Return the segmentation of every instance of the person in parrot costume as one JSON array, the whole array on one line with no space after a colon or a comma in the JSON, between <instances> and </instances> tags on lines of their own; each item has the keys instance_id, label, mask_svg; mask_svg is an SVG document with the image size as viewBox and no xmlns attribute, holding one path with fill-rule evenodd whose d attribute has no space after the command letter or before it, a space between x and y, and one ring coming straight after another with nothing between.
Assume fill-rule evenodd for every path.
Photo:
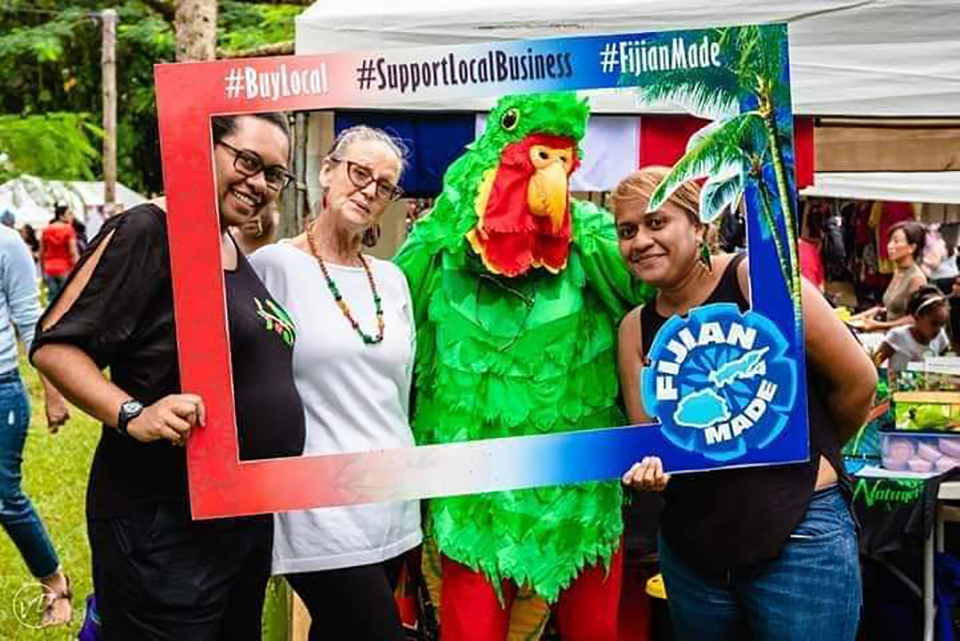
<instances>
[{"instance_id":1,"label":"person in parrot costume","mask_svg":"<svg viewBox=\"0 0 960 641\"><path fill-rule=\"evenodd\" d=\"M445 173L443 190L431 212L417 224L395 259L410 283L417 329L416 394L413 427L419 445L619 426L626 422L617 404L616 340L618 323L628 310L652 298L653 290L631 278L620 257L612 216L602 208L570 197L570 177L582 160L578 144L585 134L589 111L587 101L569 93L504 96L490 114L485 131ZM518 586L528 587L556 608L563 639L615 639L621 576L622 490L618 480L434 499L430 500L428 527L443 557L442 633L445 641L505 638L510 607Z\"/></svg>"}]
</instances>

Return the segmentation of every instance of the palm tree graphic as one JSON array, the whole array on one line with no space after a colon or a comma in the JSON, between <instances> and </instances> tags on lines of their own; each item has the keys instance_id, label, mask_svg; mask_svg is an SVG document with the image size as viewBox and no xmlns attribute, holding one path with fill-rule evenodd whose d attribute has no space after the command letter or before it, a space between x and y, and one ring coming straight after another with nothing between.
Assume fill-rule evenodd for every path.
<instances>
[{"instance_id":1,"label":"palm tree graphic","mask_svg":"<svg viewBox=\"0 0 960 641\"><path fill-rule=\"evenodd\" d=\"M772 237L781 272L793 303L795 322L800 325L800 281L796 241L797 226L788 172L790 161L792 129L789 85L787 81L786 30L785 24L718 28L706 31L711 41L719 43L721 66L664 69L641 76L623 74L621 85L638 85L641 101L651 103L668 101L681 105L693 113L711 118L715 121L692 136L685 153L651 197L648 207L650 211L658 209L681 183L693 178L708 177L701 192L701 219L711 222L728 206L732 206L742 198L748 185L756 188L765 237Z\"/></svg>"}]
</instances>

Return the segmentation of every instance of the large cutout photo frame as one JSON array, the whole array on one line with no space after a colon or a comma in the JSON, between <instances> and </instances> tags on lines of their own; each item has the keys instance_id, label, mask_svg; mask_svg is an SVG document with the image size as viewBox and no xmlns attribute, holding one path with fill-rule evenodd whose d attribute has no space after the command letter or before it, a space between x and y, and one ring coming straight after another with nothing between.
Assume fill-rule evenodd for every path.
<instances>
[{"instance_id":1,"label":"large cutout photo frame","mask_svg":"<svg viewBox=\"0 0 960 641\"><path fill-rule=\"evenodd\" d=\"M192 433L187 450L191 503L194 518L210 518L349 504L464 494L618 478L632 463L651 453L662 457L667 472L680 473L739 466L785 464L809 459L804 357L796 237L796 193L786 25L765 25L684 31L503 42L388 51L160 65L155 73L182 388L205 398L208 423ZM461 99L524 93L597 90L635 95L634 104L668 101L712 122L690 139L685 156L673 167L673 178L704 180L701 216L706 219L741 201L745 203L750 264L751 310L743 314L731 305L705 306L668 322L655 338L643 381L644 401L656 424L426 446L405 449L243 462L239 461L209 121L213 115L401 105L432 98Z\"/></svg>"}]
</instances>

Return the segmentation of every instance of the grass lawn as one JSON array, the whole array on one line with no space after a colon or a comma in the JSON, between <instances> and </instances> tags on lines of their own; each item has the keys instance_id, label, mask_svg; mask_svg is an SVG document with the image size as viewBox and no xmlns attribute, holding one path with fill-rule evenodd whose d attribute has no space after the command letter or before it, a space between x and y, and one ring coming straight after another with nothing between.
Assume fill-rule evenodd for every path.
<instances>
[{"instance_id":1,"label":"grass lawn","mask_svg":"<svg viewBox=\"0 0 960 641\"><path fill-rule=\"evenodd\" d=\"M32 419L24 455L24 489L33 502L47 528L65 570L71 577L74 593L74 621L71 626L34 630L21 624L15 613L17 595L25 585L34 597L39 594L39 588L30 588L36 584L9 538L0 532L0 640L58 640L75 639L83 620L84 599L92 590L90 571L90 556L85 523L85 496L92 457L101 429L99 424L78 410L71 408L71 420L55 435L49 434L46 427L40 382L34 368L21 363L21 372L28 387L32 405ZM271 585L265 615L265 639L284 637L285 608L280 606L285 598L278 585ZM35 615L33 624L40 619Z\"/></svg>"}]
</instances>

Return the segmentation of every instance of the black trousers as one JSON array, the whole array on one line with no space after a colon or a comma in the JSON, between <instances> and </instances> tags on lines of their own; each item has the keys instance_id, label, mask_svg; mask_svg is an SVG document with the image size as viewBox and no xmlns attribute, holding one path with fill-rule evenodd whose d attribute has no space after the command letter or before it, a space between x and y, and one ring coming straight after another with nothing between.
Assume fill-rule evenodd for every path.
<instances>
[{"instance_id":1,"label":"black trousers","mask_svg":"<svg viewBox=\"0 0 960 641\"><path fill-rule=\"evenodd\" d=\"M156 509L121 517L88 521L93 564L93 582L105 641L251 641L261 639L261 622L265 588L270 572L273 532L272 515L193 522L185 506L159 505Z\"/></svg>"},{"instance_id":2,"label":"black trousers","mask_svg":"<svg viewBox=\"0 0 960 641\"><path fill-rule=\"evenodd\" d=\"M353 641L402 641L406 639L393 594L406 556L402 555L393 559L377 564L339 569L286 575L287 580L306 606L311 616L310 641L341 639Z\"/></svg>"}]
</instances>

